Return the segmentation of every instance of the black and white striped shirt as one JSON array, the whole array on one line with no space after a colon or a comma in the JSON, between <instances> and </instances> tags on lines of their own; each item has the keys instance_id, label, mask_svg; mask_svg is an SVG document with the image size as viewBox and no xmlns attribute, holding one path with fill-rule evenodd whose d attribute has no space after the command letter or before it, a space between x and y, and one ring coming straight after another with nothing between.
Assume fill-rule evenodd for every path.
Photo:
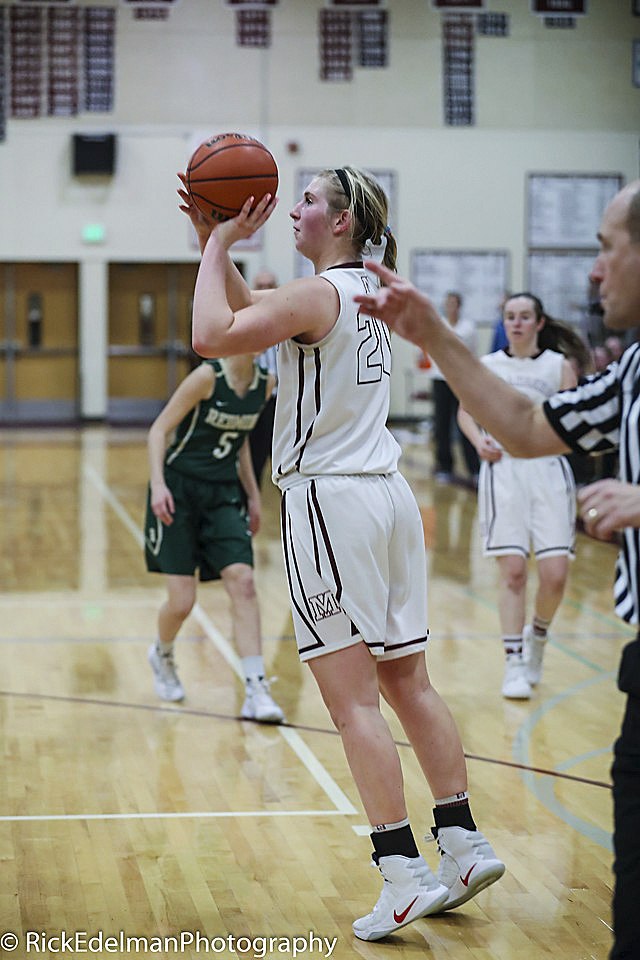
<instances>
[{"instance_id":1,"label":"black and white striped shirt","mask_svg":"<svg viewBox=\"0 0 640 960\"><path fill-rule=\"evenodd\" d=\"M628 348L617 363L613 363L602 373L589 378L574 389L555 394L544 403L544 411L553 429L569 447L577 452L595 454L618 450L620 455L619 480L638 485L640 480L640 344L636 343ZM636 528L625 528L621 550L617 561L614 590L615 610L622 619L633 624L640 624L640 530Z\"/></svg>"}]
</instances>

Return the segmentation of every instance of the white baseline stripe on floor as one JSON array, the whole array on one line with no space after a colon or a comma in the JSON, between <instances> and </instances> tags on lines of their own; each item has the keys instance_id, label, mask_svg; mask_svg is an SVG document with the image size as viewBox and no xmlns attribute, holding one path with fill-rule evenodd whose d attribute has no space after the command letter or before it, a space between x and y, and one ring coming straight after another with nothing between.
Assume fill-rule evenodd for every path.
<instances>
[{"instance_id":1,"label":"white baseline stripe on floor","mask_svg":"<svg viewBox=\"0 0 640 960\"><path fill-rule=\"evenodd\" d=\"M280 733L336 808L336 812L344 814L355 814L357 810L297 732L287 727L277 727ZM237 675L242 679L241 661L231 644L216 628L200 604L196 603L192 612L210 640ZM133 536L142 549L144 545L143 533L131 518L120 502L94 468L85 465L85 473Z\"/></svg>"},{"instance_id":2,"label":"white baseline stripe on floor","mask_svg":"<svg viewBox=\"0 0 640 960\"><path fill-rule=\"evenodd\" d=\"M183 812L155 812L87 814L31 815L0 816L0 822L60 821L119 820L162 819L198 819L280 817L280 816L293 817L337 816L343 814L342 810L309 810L305 811L291 810L271 811L259 810L255 811Z\"/></svg>"}]
</instances>

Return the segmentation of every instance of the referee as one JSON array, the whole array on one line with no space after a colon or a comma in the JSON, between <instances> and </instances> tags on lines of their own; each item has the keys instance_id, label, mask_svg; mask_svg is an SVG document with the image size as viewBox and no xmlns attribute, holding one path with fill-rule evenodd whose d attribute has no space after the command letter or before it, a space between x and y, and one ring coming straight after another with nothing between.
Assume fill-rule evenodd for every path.
<instances>
[{"instance_id":1,"label":"referee","mask_svg":"<svg viewBox=\"0 0 640 960\"><path fill-rule=\"evenodd\" d=\"M469 352L439 316L433 304L413 286L383 267L366 263L387 285L372 296L357 297L363 312L373 314L433 357L465 409L515 457L536 457L566 453L601 454L619 450L620 479L602 479L582 489L578 499L587 531L606 538L612 531L622 531L622 546L617 564L615 582L615 610L628 623L640 625L640 343L629 345L618 361L568 391L556 393L539 406L491 373ZM609 960L639 960L640 951L640 634L623 649L618 679L619 689L628 696L620 735L615 744L613 767L615 886L613 901L614 944ZM598 289L606 326L616 332L628 331L640 325L640 179L619 191L605 210L598 235L600 250L589 276Z\"/></svg>"}]
</instances>

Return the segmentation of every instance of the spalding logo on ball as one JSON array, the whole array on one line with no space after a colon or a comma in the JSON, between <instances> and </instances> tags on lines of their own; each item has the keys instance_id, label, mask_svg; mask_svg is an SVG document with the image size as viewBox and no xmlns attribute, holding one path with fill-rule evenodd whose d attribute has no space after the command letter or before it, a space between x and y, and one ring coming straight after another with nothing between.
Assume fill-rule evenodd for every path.
<instances>
[{"instance_id":1,"label":"spalding logo on ball","mask_svg":"<svg viewBox=\"0 0 640 960\"><path fill-rule=\"evenodd\" d=\"M195 151L189 161L186 172L187 187L192 200L201 212L217 221L224 221L237 215L249 196L254 196L257 203L267 193L275 195L278 185L278 169L272 154L258 139L238 133L224 133L212 137L201 144Z\"/></svg>"}]
</instances>

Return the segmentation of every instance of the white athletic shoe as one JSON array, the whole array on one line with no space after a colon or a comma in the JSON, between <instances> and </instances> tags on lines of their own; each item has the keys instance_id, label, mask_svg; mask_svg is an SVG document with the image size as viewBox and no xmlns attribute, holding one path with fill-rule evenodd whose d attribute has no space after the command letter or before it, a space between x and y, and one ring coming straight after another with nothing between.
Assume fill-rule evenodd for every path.
<instances>
[{"instance_id":1,"label":"white athletic shoe","mask_svg":"<svg viewBox=\"0 0 640 960\"><path fill-rule=\"evenodd\" d=\"M523 634L523 658L526 663L526 676L528 681L531 686L535 686L540 682L542 674L542 666L545 649L547 641L547 637L543 638L536 636L531 625L527 625L524 629Z\"/></svg>"},{"instance_id":2,"label":"white athletic shoe","mask_svg":"<svg viewBox=\"0 0 640 960\"><path fill-rule=\"evenodd\" d=\"M448 888L438 881L422 856L411 858L398 855L380 857L377 865L384 880L382 892L371 913L354 921L352 925L355 934L359 939L369 941L378 940L396 931L416 919L441 910L448 896Z\"/></svg>"},{"instance_id":3,"label":"white athletic shoe","mask_svg":"<svg viewBox=\"0 0 640 960\"><path fill-rule=\"evenodd\" d=\"M505 871L505 864L497 858L492 848L482 833L478 831L469 831L459 826L439 827L436 838L441 855L441 860L437 876L438 881L448 889L448 896L440 911L452 909L462 904L499 879Z\"/></svg>"},{"instance_id":4,"label":"white athletic shoe","mask_svg":"<svg viewBox=\"0 0 640 960\"><path fill-rule=\"evenodd\" d=\"M252 720L259 722L280 724L284 719L284 714L282 710L273 699L270 693L270 682L263 678L254 677L247 680L245 686L245 700L242 707L241 714L241 719Z\"/></svg>"},{"instance_id":5,"label":"white athletic shoe","mask_svg":"<svg viewBox=\"0 0 640 960\"><path fill-rule=\"evenodd\" d=\"M506 659L504 677L502 687L502 694L505 698L514 699L530 699L533 690L527 677L527 665L522 656L514 654L509 654Z\"/></svg>"},{"instance_id":6,"label":"white athletic shoe","mask_svg":"<svg viewBox=\"0 0 640 960\"><path fill-rule=\"evenodd\" d=\"M148 659L154 675L154 684L157 695L163 700L171 702L176 702L184 699L185 693L177 674L172 650L166 653L161 652L155 643L148 649Z\"/></svg>"}]
</instances>

